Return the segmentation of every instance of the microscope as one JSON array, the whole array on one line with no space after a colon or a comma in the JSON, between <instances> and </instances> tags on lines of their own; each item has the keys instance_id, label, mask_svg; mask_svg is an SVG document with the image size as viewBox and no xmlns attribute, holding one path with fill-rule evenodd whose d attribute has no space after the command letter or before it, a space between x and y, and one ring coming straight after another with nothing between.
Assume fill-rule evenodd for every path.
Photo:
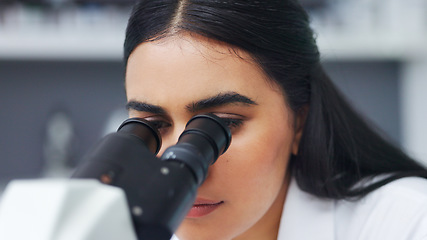
<instances>
[{"instance_id":1,"label":"microscope","mask_svg":"<svg viewBox=\"0 0 427 240\"><path fill-rule=\"evenodd\" d=\"M11 182L6 189L0 207L0 239L9 240L27 239L38 240L102 240L113 239L136 240L169 240L191 208L196 197L197 189L207 177L208 169L228 147L231 141L231 132L224 122L213 114L199 114L190 119L176 144L166 149L160 157L155 157L161 146L161 138L158 132L150 123L138 118L131 118L122 123L117 132L107 135L84 157L82 163L76 170L70 179L58 180L16 180Z\"/></svg>"}]
</instances>

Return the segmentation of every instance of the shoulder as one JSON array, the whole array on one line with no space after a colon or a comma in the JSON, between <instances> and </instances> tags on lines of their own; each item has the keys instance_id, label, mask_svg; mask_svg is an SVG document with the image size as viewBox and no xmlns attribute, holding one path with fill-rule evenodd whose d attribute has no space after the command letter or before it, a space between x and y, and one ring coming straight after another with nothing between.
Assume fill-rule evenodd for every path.
<instances>
[{"instance_id":1,"label":"shoulder","mask_svg":"<svg viewBox=\"0 0 427 240\"><path fill-rule=\"evenodd\" d=\"M393 194L406 199L407 198L413 199L415 201L425 201L427 198L427 179L422 178L418 177L405 177L407 178L402 178L394 181L378 189L378 195L389 194Z\"/></svg>"},{"instance_id":2,"label":"shoulder","mask_svg":"<svg viewBox=\"0 0 427 240\"><path fill-rule=\"evenodd\" d=\"M336 233L339 239L347 239L343 236L352 236L351 239L427 239L427 180L415 177L409 177L396 180L374 191L358 201L337 201L335 204L335 213Z\"/></svg>"}]
</instances>

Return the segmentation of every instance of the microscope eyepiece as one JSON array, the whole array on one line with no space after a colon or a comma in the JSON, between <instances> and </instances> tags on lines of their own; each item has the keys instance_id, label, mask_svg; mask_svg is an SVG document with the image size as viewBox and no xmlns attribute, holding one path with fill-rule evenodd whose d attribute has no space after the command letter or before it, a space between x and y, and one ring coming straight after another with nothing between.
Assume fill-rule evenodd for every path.
<instances>
[{"instance_id":1,"label":"microscope eyepiece","mask_svg":"<svg viewBox=\"0 0 427 240\"><path fill-rule=\"evenodd\" d=\"M219 156L227 150L231 142L231 131L220 118L213 114L201 114L195 116L188 122L184 131L180 136L177 144L166 149L161 158L162 160L169 161L177 161L186 164L193 172L199 185L204 181L207 175L208 167L216 161Z\"/></svg>"},{"instance_id":2,"label":"microscope eyepiece","mask_svg":"<svg viewBox=\"0 0 427 240\"><path fill-rule=\"evenodd\" d=\"M161 138L158 130L151 126L150 123L143 119L139 118L131 118L124 121L120 126L116 132L123 132L137 137L141 139L145 143L147 147L152 153L157 154L160 149L161 145Z\"/></svg>"}]
</instances>

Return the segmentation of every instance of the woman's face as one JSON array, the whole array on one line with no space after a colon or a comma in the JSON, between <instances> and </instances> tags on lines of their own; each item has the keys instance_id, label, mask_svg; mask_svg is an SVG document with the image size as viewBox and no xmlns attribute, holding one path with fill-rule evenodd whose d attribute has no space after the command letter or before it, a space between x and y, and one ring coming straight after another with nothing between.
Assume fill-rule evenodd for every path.
<instances>
[{"instance_id":1,"label":"woman's face","mask_svg":"<svg viewBox=\"0 0 427 240\"><path fill-rule=\"evenodd\" d=\"M281 90L266 78L265 74L253 63L248 55L239 50L237 55L227 46L199 36L180 35L152 42L147 42L138 46L131 55L128 61L126 77L126 87L130 117L139 117L153 122L159 128L163 144L159 155L168 147L176 143L188 120L193 116L200 113L213 113L222 118L229 124L232 132L232 142L227 152L218 158L216 163L209 168L208 177L198 190L196 202L189 214L177 231L178 237L182 240L195 239L199 240L244 239L275 239L288 184L287 171L288 160L292 152L296 153L300 134L294 131L295 120L285 101Z\"/></svg>"}]
</instances>

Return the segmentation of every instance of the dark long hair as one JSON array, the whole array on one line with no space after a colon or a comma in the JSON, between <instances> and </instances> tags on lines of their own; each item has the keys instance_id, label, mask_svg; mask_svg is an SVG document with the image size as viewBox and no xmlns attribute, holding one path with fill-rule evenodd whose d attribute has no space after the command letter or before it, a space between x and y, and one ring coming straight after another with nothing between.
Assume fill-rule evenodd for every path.
<instances>
[{"instance_id":1,"label":"dark long hair","mask_svg":"<svg viewBox=\"0 0 427 240\"><path fill-rule=\"evenodd\" d=\"M142 0L136 4L129 20L124 47L124 60L126 64L130 54L141 43L155 40L183 32L190 32L223 42L231 46L248 52L270 78L281 86L286 96L290 108L296 113L308 106L308 112L298 154L291 157L289 168L301 189L320 197L339 199L344 198L361 197L383 185L396 179L407 176L418 176L427 177L427 170L375 133L347 103L322 69L318 50L313 32L309 25L309 17L296 0ZM376 176L382 176L380 181L357 184Z\"/></svg>"}]
</instances>

